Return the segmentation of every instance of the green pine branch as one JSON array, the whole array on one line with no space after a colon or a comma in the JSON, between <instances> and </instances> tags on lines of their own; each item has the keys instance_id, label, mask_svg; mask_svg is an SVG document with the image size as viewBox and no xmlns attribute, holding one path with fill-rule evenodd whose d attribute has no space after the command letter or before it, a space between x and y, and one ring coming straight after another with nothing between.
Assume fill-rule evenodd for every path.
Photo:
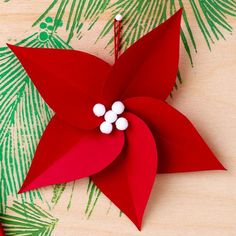
<instances>
[{"instance_id":1,"label":"green pine branch","mask_svg":"<svg viewBox=\"0 0 236 236\"><path fill-rule=\"evenodd\" d=\"M232 32L232 27L228 21L228 16L236 16L236 2L233 0L228 0L224 1L220 0L190 0L186 1L178 0L151 0L147 1L137 0L118 0L109 6L112 12L111 20L107 23L99 35L98 39L105 37L113 30L113 19L117 13L121 13L124 17L123 25L124 25L122 37L122 49L125 50L143 35L150 31L176 12L180 8L185 9L185 5L190 5L193 11L196 21L210 50L211 48L211 43L214 43L214 39L218 40L224 37L224 32ZM193 64L191 52L193 50L197 53L197 47L194 34L192 31L188 18L188 14L184 9L183 14L183 25L185 29L181 28L181 39L184 47L189 57L190 63ZM112 36L105 47L110 47L111 53L113 50L113 38Z\"/></svg>"},{"instance_id":2,"label":"green pine branch","mask_svg":"<svg viewBox=\"0 0 236 236\"><path fill-rule=\"evenodd\" d=\"M14 54L6 47L1 47L0 51L0 128L0 185L1 189L0 196L0 212L4 212L6 208L6 204L8 196L14 196L23 200L32 202L37 198L42 199L41 195L39 191L32 191L18 195L17 193L23 182L30 165L32 159L38 142L48 122L52 116L52 112L43 100L30 80ZM34 34L18 43L17 45L30 47L63 48L72 48L62 40L56 33L52 34L53 18L47 17L40 25L41 31Z\"/></svg>"},{"instance_id":3,"label":"green pine branch","mask_svg":"<svg viewBox=\"0 0 236 236\"><path fill-rule=\"evenodd\" d=\"M185 5L191 7L196 21L208 47L211 51L211 44L224 37L225 32L232 32L232 27L228 20L229 16L233 17L236 16L236 4L235 0L162 0L150 0L146 1L140 0L117 0L119 1L103 0L99 1L93 0L62 0L64 1L53 0L49 6L39 18L35 22L33 26L37 25L45 17L52 14L56 9L53 31L56 31L60 25L62 20L66 23L65 28L68 33L67 42L70 42L73 37L82 38L81 32L84 27L89 30L94 26L99 18L106 10L110 10L112 14L109 20L101 32L97 39L98 40L110 34L113 29L113 19L117 13L121 13L124 17L123 25L124 25L122 37L122 50L126 49L143 35L144 35L160 24L176 12L179 8L185 9ZM191 25L188 18L188 14L184 9L183 14L183 27L181 30L181 40L184 47L189 58L191 65L193 65L192 55L192 51L197 52L197 44L195 40L195 36L191 29ZM113 36L108 41L106 48L110 48L110 52L113 53Z\"/></svg>"},{"instance_id":4,"label":"green pine branch","mask_svg":"<svg viewBox=\"0 0 236 236\"><path fill-rule=\"evenodd\" d=\"M53 205L54 208L57 203L58 203L62 196L67 186L68 188L70 185L66 183L62 183L64 184L58 184L53 186L53 195L51 201L51 202ZM67 210L69 210L71 206L73 194L74 194L74 190L76 181L73 181L72 184L71 188L71 192L67 207Z\"/></svg>"},{"instance_id":5,"label":"green pine branch","mask_svg":"<svg viewBox=\"0 0 236 236\"><path fill-rule=\"evenodd\" d=\"M11 207L7 207L7 213L0 214L0 220L4 227L5 232L7 236L19 235L30 236L50 236L52 233L58 221L59 220L52 216L44 210L35 204L27 203L26 202L22 203L14 201Z\"/></svg>"},{"instance_id":6,"label":"green pine branch","mask_svg":"<svg viewBox=\"0 0 236 236\"><path fill-rule=\"evenodd\" d=\"M101 194L101 192L92 181L90 178L89 181L87 188L88 200L86 206L85 213L87 216L89 218L93 212L96 205Z\"/></svg>"},{"instance_id":7,"label":"green pine branch","mask_svg":"<svg viewBox=\"0 0 236 236\"><path fill-rule=\"evenodd\" d=\"M53 0L49 6L38 19L34 22L33 26L34 26L40 23L42 19L48 16L53 14L52 12L56 7L56 14L52 16L55 18L53 29L54 33L58 28L60 26L60 22L65 22L65 28L68 33L67 42L68 44L73 37L81 38L81 30L84 26L84 22L87 21L88 23L88 29L91 29L96 22L107 7L110 1L110 0L66 0L59 1L57 0ZM64 13L69 12L69 15Z\"/></svg>"}]
</instances>

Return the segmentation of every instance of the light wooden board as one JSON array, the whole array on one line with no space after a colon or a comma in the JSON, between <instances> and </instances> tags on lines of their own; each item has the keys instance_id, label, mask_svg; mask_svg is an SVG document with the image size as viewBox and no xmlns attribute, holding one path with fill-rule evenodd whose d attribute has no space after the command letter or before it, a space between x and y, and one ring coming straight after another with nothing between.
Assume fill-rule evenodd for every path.
<instances>
[{"instance_id":1,"label":"light wooden board","mask_svg":"<svg viewBox=\"0 0 236 236\"><path fill-rule=\"evenodd\" d=\"M67 211L67 205L71 192L66 190L58 204L49 212L55 217L60 219L52 234L58 236L62 235L71 236L132 236L136 235L155 236L236 236L236 230L236 34L225 34L226 39L213 44L211 53L208 49L189 8L189 17L198 47L198 54L193 53L194 67L192 68L182 45L181 48L180 69L182 73L183 83L173 95L173 99L167 101L186 115L192 121L219 159L229 171L210 171L194 173L158 175L145 216L142 232L139 232L125 216L119 217L119 210L103 196L100 197L89 220L84 213L84 208L87 197L86 192L87 180L77 181L73 195L71 208ZM0 45L3 46L6 42L15 43L36 30L31 26L38 16L47 8L51 1L38 1L14 0L7 3L0 2ZM109 10L104 13L99 21L91 31L85 32L81 40L73 39L71 44L74 48L89 52L111 62L113 59L108 50L104 50L106 39L101 40L96 44L92 43L111 15ZM44 197L50 199L52 192L50 187L43 190ZM236 30L236 18L231 18L230 23ZM36 203L46 209L46 205L39 201ZM9 206L13 199L9 198ZM66 33L60 32L61 37Z\"/></svg>"}]
</instances>

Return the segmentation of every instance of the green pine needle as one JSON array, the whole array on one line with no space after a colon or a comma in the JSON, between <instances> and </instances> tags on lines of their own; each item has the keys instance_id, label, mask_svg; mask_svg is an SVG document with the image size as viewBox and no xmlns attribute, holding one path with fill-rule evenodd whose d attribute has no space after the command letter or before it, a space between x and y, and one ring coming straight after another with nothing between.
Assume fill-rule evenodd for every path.
<instances>
[{"instance_id":1,"label":"green pine needle","mask_svg":"<svg viewBox=\"0 0 236 236\"><path fill-rule=\"evenodd\" d=\"M0 186L1 190L0 195L0 213L5 211L8 196L14 196L25 201L33 202L37 198L43 200L39 191L32 191L18 195L17 193L21 186L28 170L38 142L47 124L52 116L52 112L43 100L30 80L20 63L12 52L6 47L1 47L0 51L0 128ZM49 29L42 29L41 32L36 33L18 43L17 45L31 47L54 48L62 48L67 49L72 48L67 44L55 33L50 33L50 25L52 22L52 18L46 18L45 20ZM41 22L44 23L40 27L44 28L45 22Z\"/></svg>"},{"instance_id":2,"label":"green pine needle","mask_svg":"<svg viewBox=\"0 0 236 236\"><path fill-rule=\"evenodd\" d=\"M6 235L11 236L15 235L34 236L50 236L56 225L59 219L54 218L48 213L44 210L35 204L27 203L26 202L22 203L14 201L12 206L7 208L7 213L3 214L0 214L0 220L3 224Z\"/></svg>"}]
</instances>

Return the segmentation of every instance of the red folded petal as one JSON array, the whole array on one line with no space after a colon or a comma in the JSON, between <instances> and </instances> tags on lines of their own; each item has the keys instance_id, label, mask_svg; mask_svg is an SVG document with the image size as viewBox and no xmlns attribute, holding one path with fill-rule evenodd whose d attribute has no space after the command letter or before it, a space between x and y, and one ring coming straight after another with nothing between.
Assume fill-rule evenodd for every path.
<instances>
[{"instance_id":1,"label":"red folded petal","mask_svg":"<svg viewBox=\"0 0 236 236\"><path fill-rule=\"evenodd\" d=\"M157 98L163 100L170 94L176 80L178 67L179 53L180 29L180 25L182 10L179 10L176 14L132 45L129 49L124 52L114 66L104 88L104 97L111 102L124 99L131 97L146 96Z\"/></svg>"},{"instance_id":2,"label":"red folded petal","mask_svg":"<svg viewBox=\"0 0 236 236\"><path fill-rule=\"evenodd\" d=\"M8 45L18 58L29 76L39 91L42 96L51 108L63 119L71 124L75 125L80 128L95 128L100 121L92 112L92 109L95 104L99 102L102 88L108 73L110 70L111 66L99 58L83 52L71 50L36 48L28 48Z\"/></svg>"},{"instance_id":3,"label":"red folded petal","mask_svg":"<svg viewBox=\"0 0 236 236\"><path fill-rule=\"evenodd\" d=\"M198 133L197 131L188 119L168 104L159 100L145 97L126 99L125 104L126 108L138 116L146 122L152 131L156 141L158 149L159 160L158 169L158 173L185 172L191 171L212 170L221 170L225 169L212 152Z\"/></svg>"},{"instance_id":4,"label":"red folded petal","mask_svg":"<svg viewBox=\"0 0 236 236\"><path fill-rule=\"evenodd\" d=\"M20 192L24 192L30 190L44 186L67 182L94 174L100 171L111 163L120 153L123 147L124 140L124 136L123 132L117 131L112 132L112 134L108 135L103 134L98 130L89 130L83 131L70 126L63 122L56 116L54 116L48 125L39 143L29 171Z\"/></svg>"},{"instance_id":5,"label":"red folded petal","mask_svg":"<svg viewBox=\"0 0 236 236\"><path fill-rule=\"evenodd\" d=\"M129 126L126 131L126 142L123 151L117 159L112 164L102 171L92 177L92 179L101 191L123 212L128 216L139 229L141 229L142 218L155 178L157 167L157 154L155 142L151 132L142 120L135 116L127 112L126 117L129 122Z\"/></svg>"}]
</instances>

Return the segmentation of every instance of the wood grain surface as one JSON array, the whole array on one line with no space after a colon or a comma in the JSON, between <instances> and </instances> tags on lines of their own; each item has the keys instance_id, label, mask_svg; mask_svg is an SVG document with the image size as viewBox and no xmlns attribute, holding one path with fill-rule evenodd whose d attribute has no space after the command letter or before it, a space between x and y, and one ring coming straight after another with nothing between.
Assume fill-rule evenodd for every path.
<instances>
[{"instance_id":1,"label":"wood grain surface","mask_svg":"<svg viewBox=\"0 0 236 236\"><path fill-rule=\"evenodd\" d=\"M120 216L120 212L105 196L101 195L89 219L84 213L87 199L87 179L76 181L71 203L71 207L67 211L67 207L71 194L71 182L67 187L58 204L50 210L45 202L38 200L36 203L59 220L52 234L56 236L136 236L140 235L149 236L236 236L236 230L236 33L225 33L225 40L221 40L212 45L212 51L208 49L193 15L191 8L187 4L186 9L191 26L198 48L197 53L192 53L194 63L192 67L182 44L181 46L180 69L182 76L183 82L173 94L173 98L167 101L182 112L193 122L200 133L220 160L228 170L224 171L210 171L191 173L169 174L158 174L145 215L142 231L138 231L125 215ZM44 0L40 1L26 0L13 0L8 2L0 1L0 45L3 46L7 43L16 43L34 32L36 28L31 25L45 9L50 5L51 1ZM82 32L82 39L72 38L70 45L74 48L94 54L112 63L113 57L105 47L108 38L112 36L112 32L106 37L94 43L100 31L111 17L111 12L108 8L91 30ZM44 198L50 201L53 190L49 187L42 190ZM230 17L229 21L233 28L236 29L236 17ZM66 38L67 32L62 30L58 33L62 38ZM9 207L15 197L8 197Z\"/></svg>"}]
</instances>

